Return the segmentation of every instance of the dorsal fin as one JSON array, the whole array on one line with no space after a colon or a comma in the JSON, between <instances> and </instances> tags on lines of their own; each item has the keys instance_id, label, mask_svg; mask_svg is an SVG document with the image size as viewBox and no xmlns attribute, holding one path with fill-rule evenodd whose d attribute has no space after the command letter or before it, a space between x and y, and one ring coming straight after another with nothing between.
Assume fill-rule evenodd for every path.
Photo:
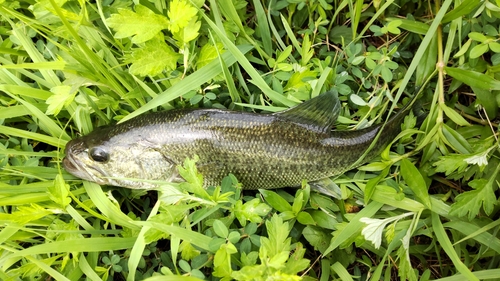
<instances>
[{"instance_id":1,"label":"dorsal fin","mask_svg":"<svg viewBox=\"0 0 500 281\"><path fill-rule=\"evenodd\" d=\"M337 119L341 108L337 94L331 90L294 107L274 114L286 120L306 126L307 128L315 130L321 133L325 133L329 132Z\"/></svg>"}]
</instances>

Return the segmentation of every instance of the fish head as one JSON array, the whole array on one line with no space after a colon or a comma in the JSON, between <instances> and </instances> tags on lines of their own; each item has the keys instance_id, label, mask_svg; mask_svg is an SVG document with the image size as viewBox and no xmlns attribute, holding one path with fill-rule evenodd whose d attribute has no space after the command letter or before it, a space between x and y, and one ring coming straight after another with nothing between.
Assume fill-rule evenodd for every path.
<instances>
[{"instance_id":1,"label":"fish head","mask_svg":"<svg viewBox=\"0 0 500 281\"><path fill-rule=\"evenodd\" d=\"M101 185L110 185L138 189L149 189L159 185L151 181L166 181L168 182L177 181L178 175L176 167L177 165L164 156L159 149L150 143L132 138L125 140L120 140L103 137L98 130L86 136L74 139L67 143L65 150L66 155L62 162L64 168L70 173L76 177L97 183Z\"/></svg>"}]
</instances>

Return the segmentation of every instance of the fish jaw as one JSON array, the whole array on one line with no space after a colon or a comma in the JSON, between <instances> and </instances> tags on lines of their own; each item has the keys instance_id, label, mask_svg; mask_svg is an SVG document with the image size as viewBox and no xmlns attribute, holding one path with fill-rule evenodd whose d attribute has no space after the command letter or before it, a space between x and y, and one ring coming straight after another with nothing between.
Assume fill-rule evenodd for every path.
<instances>
[{"instance_id":1,"label":"fish jaw","mask_svg":"<svg viewBox=\"0 0 500 281\"><path fill-rule=\"evenodd\" d=\"M82 161L81 161L74 155L83 155L87 151L83 147L83 143L77 143L74 139L67 144L65 151L67 155L62 159L62 164L65 170L74 176L82 179L98 183L98 184L102 185L106 184L106 182L90 173ZM102 169L98 169L97 167L89 167L96 170L96 172L103 173Z\"/></svg>"}]
</instances>

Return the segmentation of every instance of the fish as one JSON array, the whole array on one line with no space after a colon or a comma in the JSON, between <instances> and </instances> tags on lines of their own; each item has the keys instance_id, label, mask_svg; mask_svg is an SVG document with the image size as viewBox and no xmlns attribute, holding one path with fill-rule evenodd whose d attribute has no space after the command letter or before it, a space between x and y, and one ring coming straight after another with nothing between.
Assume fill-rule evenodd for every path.
<instances>
[{"instance_id":1,"label":"fish","mask_svg":"<svg viewBox=\"0 0 500 281\"><path fill-rule=\"evenodd\" d=\"M342 174L376 157L400 132L403 119L411 110L414 98L386 122L356 130L331 130L340 113L341 104L336 93L329 91L284 111L269 114L215 109L195 109L173 110L146 114L116 125L99 127L87 135L68 141L62 165L71 174L79 178L101 184L136 189L155 189L163 182L183 182L176 168L187 158L197 157L196 167L203 176L205 187L219 185L222 179L230 173L234 175L246 190L300 187L303 180L314 183Z\"/></svg>"}]
</instances>

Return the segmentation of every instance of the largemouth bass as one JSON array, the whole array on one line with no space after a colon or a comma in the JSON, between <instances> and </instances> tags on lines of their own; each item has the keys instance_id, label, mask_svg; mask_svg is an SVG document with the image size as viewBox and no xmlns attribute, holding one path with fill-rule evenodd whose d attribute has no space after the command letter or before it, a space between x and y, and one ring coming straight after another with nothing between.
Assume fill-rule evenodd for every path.
<instances>
[{"instance_id":1,"label":"largemouth bass","mask_svg":"<svg viewBox=\"0 0 500 281\"><path fill-rule=\"evenodd\" d=\"M327 92L288 110L272 114L261 114L210 109L178 110L148 114L117 125L98 128L90 134L70 141L65 148L66 156L63 160L64 168L74 176L103 185L111 185L137 189L155 188L156 184L144 180L175 182L181 180L176 168L188 157L198 156L197 168L203 174L205 187L219 185L223 177L231 173L235 175L245 189L263 189L300 186L304 179L311 182L338 175L352 168L354 164L362 164L370 160L392 141L399 132L404 117L411 109L411 102L385 123L354 131L330 131L340 112L340 104L336 94ZM364 154L378 134L378 138L369 152ZM365 159L359 163L358 159L365 154Z\"/></svg>"}]
</instances>

